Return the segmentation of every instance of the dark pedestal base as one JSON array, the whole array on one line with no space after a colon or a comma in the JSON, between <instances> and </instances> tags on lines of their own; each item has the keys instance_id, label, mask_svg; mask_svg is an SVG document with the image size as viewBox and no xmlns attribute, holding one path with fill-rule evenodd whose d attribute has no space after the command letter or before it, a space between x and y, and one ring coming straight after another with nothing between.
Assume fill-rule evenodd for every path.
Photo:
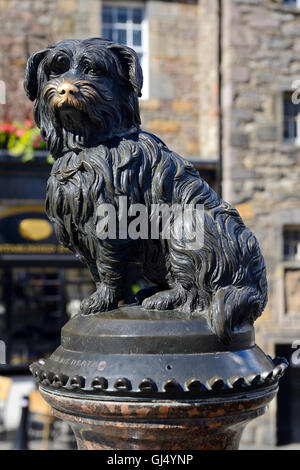
<instances>
[{"instance_id":1,"label":"dark pedestal base","mask_svg":"<svg viewBox=\"0 0 300 470\"><path fill-rule=\"evenodd\" d=\"M267 405L276 393L279 379L288 365L279 358L271 360L255 343L253 326L244 325L234 330L230 346L223 345L210 329L204 316L186 314L177 311L167 312L145 311L137 306L123 306L115 311L88 317L79 315L71 319L63 328L61 346L46 360L41 360L30 367L39 384L41 392L46 400L52 407L56 416L70 423L73 429L80 449L147 450L237 449L243 428L251 420L264 413Z\"/></svg>"},{"instance_id":2,"label":"dark pedestal base","mask_svg":"<svg viewBox=\"0 0 300 470\"><path fill-rule=\"evenodd\" d=\"M40 386L40 390L44 398L52 407L55 416L68 422L71 426L75 434L79 450L237 450L244 427L253 419L263 414L267 410L267 405L277 393L277 386L268 387L255 392L218 400L210 399L196 401L150 400L123 401L119 399L110 401L104 398L93 398L64 395L60 392L55 392Z\"/></svg>"}]
</instances>

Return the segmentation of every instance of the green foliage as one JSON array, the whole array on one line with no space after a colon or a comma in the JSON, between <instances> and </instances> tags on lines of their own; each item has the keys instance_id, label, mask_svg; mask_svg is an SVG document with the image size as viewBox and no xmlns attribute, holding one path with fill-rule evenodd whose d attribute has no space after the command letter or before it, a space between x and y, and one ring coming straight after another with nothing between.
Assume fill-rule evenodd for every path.
<instances>
[{"instance_id":1,"label":"green foliage","mask_svg":"<svg viewBox=\"0 0 300 470\"><path fill-rule=\"evenodd\" d=\"M31 120L26 120L24 124L16 123L18 122L12 123L6 122L0 123L0 149L8 150L13 157L20 157L23 162L26 162L34 159L34 152L37 150L46 150L46 145L43 140L38 129ZM53 164L53 158L49 154L46 160L49 164Z\"/></svg>"}]
</instances>

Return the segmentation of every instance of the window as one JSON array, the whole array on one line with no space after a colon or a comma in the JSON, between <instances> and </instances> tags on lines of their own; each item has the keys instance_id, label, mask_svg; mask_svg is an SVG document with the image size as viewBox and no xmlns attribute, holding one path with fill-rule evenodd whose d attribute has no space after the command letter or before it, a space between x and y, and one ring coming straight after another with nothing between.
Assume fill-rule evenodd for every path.
<instances>
[{"instance_id":1,"label":"window","mask_svg":"<svg viewBox=\"0 0 300 470\"><path fill-rule=\"evenodd\" d=\"M292 100L292 96L293 92L285 92L283 96L283 102L284 124L283 137L286 142L292 142L300 141L300 104L294 104Z\"/></svg>"},{"instance_id":2,"label":"window","mask_svg":"<svg viewBox=\"0 0 300 470\"><path fill-rule=\"evenodd\" d=\"M290 227L285 227L283 231L284 249L284 258L285 260L294 261L300 261L300 226L292 226Z\"/></svg>"},{"instance_id":3,"label":"window","mask_svg":"<svg viewBox=\"0 0 300 470\"><path fill-rule=\"evenodd\" d=\"M37 266L31 265L30 258L26 267L20 267L16 265L7 267L0 271L0 291L2 295L0 303L0 340L6 340L7 364L20 366L32 362L51 353L59 344L60 331L63 324L67 321L68 317L78 313L81 300L90 295L94 289L94 284L87 269L77 266L77 261L74 262L74 267L66 268L60 263L53 267ZM0 346L0 364L1 362L1 344Z\"/></svg>"},{"instance_id":4,"label":"window","mask_svg":"<svg viewBox=\"0 0 300 470\"><path fill-rule=\"evenodd\" d=\"M283 4L287 5L296 6L298 6L296 5L300 2L297 0L283 0Z\"/></svg>"},{"instance_id":5,"label":"window","mask_svg":"<svg viewBox=\"0 0 300 470\"><path fill-rule=\"evenodd\" d=\"M282 0L283 5L287 6L300 8L300 0Z\"/></svg>"},{"instance_id":6,"label":"window","mask_svg":"<svg viewBox=\"0 0 300 470\"><path fill-rule=\"evenodd\" d=\"M145 9L143 5L130 3L125 5L121 4L116 5L114 1L114 4L104 4L102 8L102 37L133 48L137 52L143 71L144 79L143 94L143 98L146 98L148 94L148 64L147 41L147 27Z\"/></svg>"}]
</instances>

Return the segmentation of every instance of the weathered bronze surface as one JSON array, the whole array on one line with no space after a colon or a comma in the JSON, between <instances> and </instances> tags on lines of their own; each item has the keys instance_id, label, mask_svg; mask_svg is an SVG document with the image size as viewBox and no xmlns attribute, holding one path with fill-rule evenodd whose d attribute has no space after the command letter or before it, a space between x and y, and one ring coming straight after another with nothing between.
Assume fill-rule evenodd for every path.
<instances>
[{"instance_id":1,"label":"weathered bronze surface","mask_svg":"<svg viewBox=\"0 0 300 470\"><path fill-rule=\"evenodd\" d=\"M46 208L61 243L70 249L89 267L96 284L96 291L82 302L81 313L87 315L115 309L124 295L124 285L129 261L141 264L143 275L157 286L157 292L149 297L147 293L138 297L144 308L152 310L177 310L205 315L212 329L225 344L230 342L232 329L239 324L252 323L263 311L267 298L267 289L264 262L254 235L245 227L237 211L217 195L199 175L193 166L167 147L158 137L141 130L138 100L142 86L142 72L137 55L132 49L103 39L95 38L86 40L66 40L35 53L29 58L26 71L25 88L28 97L35 102L35 120L55 160L48 183ZM161 229L156 240L148 233L135 241L128 233L123 237L100 239L96 229L98 207L104 204L111 204L120 216L120 199L127 196L128 208L135 204L143 204L149 211L149 218L154 205L204 206L204 217L196 235L197 249L191 249L186 236L178 237L178 218L170 218L170 238L164 240ZM185 231L191 231L193 223L191 215L185 222Z\"/></svg>"},{"instance_id":2,"label":"weathered bronze surface","mask_svg":"<svg viewBox=\"0 0 300 470\"><path fill-rule=\"evenodd\" d=\"M283 360L272 361L255 344L254 331L253 326L245 325L234 330L230 346L225 346L210 329L205 317L174 311L170 312L146 311L137 306L121 306L118 310L87 317L78 315L68 322L62 330L61 345L46 362L42 360L32 365L31 370L41 384L53 390L87 396L125 397L165 399L171 396L178 399L226 397L236 392L247 392L261 389L270 385L276 385L286 366Z\"/></svg>"},{"instance_id":3,"label":"weathered bronze surface","mask_svg":"<svg viewBox=\"0 0 300 470\"><path fill-rule=\"evenodd\" d=\"M71 424L76 437L79 449L140 449L159 450L237 449L244 426L251 420L265 412L267 404L276 394L279 379L287 366L286 361L279 358L273 361L256 346L253 326L247 325L234 329L230 347L221 342L208 326L206 319L192 314L186 314L182 318L182 312L156 312L143 310L138 306L121 306L117 311L86 317L79 314L66 324L62 331L61 345L47 361L41 360L31 366L31 370L40 385L40 391L53 408L55 415Z\"/></svg>"},{"instance_id":4,"label":"weathered bronze surface","mask_svg":"<svg viewBox=\"0 0 300 470\"><path fill-rule=\"evenodd\" d=\"M71 423L80 449L237 449L243 427L250 420L263 413L267 404L276 394L279 379L287 366L286 360L268 358L255 344L253 322L263 312L267 299L267 288L264 262L254 235L245 227L237 211L217 195L201 178L192 165L173 152L157 137L141 130L138 100L142 86L142 71L136 54L132 49L98 38L84 40L66 40L37 52L28 59L24 88L28 96L35 104L35 120L55 160L47 188L46 210L61 243L72 250L79 259L89 267L97 290L82 302L80 313L63 327L61 346L46 360L41 360L30 366L42 393L57 416ZM126 223L132 221L131 209L135 203L147 208L147 221L153 221L153 206L204 208L193 245L187 235L193 231L194 211L184 221L172 213L170 219L170 236L166 237L158 217L155 237L148 228L140 227L140 238L120 230L123 207L119 199L126 197ZM123 297L129 262L140 263L144 275L155 287L137 293L137 303L130 306L118 306ZM99 209L109 206L118 214L116 232L103 238L99 229Z\"/></svg>"}]
</instances>

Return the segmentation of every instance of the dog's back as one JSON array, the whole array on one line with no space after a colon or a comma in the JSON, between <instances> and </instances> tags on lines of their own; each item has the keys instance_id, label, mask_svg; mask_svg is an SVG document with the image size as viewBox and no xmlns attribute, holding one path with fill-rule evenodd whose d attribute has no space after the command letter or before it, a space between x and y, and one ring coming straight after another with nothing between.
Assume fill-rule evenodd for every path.
<instances>
[{"instance_id":1,"label":"dog's back","mask_svg":"<svg viewBox=\"0 0 300 470\"><path fill-rule=\"evenodd\" d=\"M229 340L231 328L247 319L252 321L261 314L266 302L266 289L265 266L255 237L245 226L236 210L220 199L217 195L199 175L193 166L175 153L169 150L161 140L148 133L140 132L129 135L127 138L112 139L108 144L85 150L79 154L70 153L57 160L53 167L47 190L47 211L50 218L54 223L58 237L63 244L72 248L80 258L88 259L90 264L96 264L102 242L98 239L96 231L97 219L97 208L102 204L111 204L118 209L118 197L127 196L129 204L145 204L148 209L154 204L203 206L203 224L200 228L203 244L197 249L189 250L184 241L171 236L167 250L160 250L155 266L151 265L152 272L160 270L164 273L169 270L170 278L183 285L185 289L195 293L193 301L189 303L189 309L201 311L206 310L213 328L224 341ZM145 276L150 264L151 251L146 249L142 256ZM154 242L143 240L143 251L147 245ZM168 263L170 255L173 262ZM132 250L135 255L140 251Z\"/></svg>"}]
</instances>

